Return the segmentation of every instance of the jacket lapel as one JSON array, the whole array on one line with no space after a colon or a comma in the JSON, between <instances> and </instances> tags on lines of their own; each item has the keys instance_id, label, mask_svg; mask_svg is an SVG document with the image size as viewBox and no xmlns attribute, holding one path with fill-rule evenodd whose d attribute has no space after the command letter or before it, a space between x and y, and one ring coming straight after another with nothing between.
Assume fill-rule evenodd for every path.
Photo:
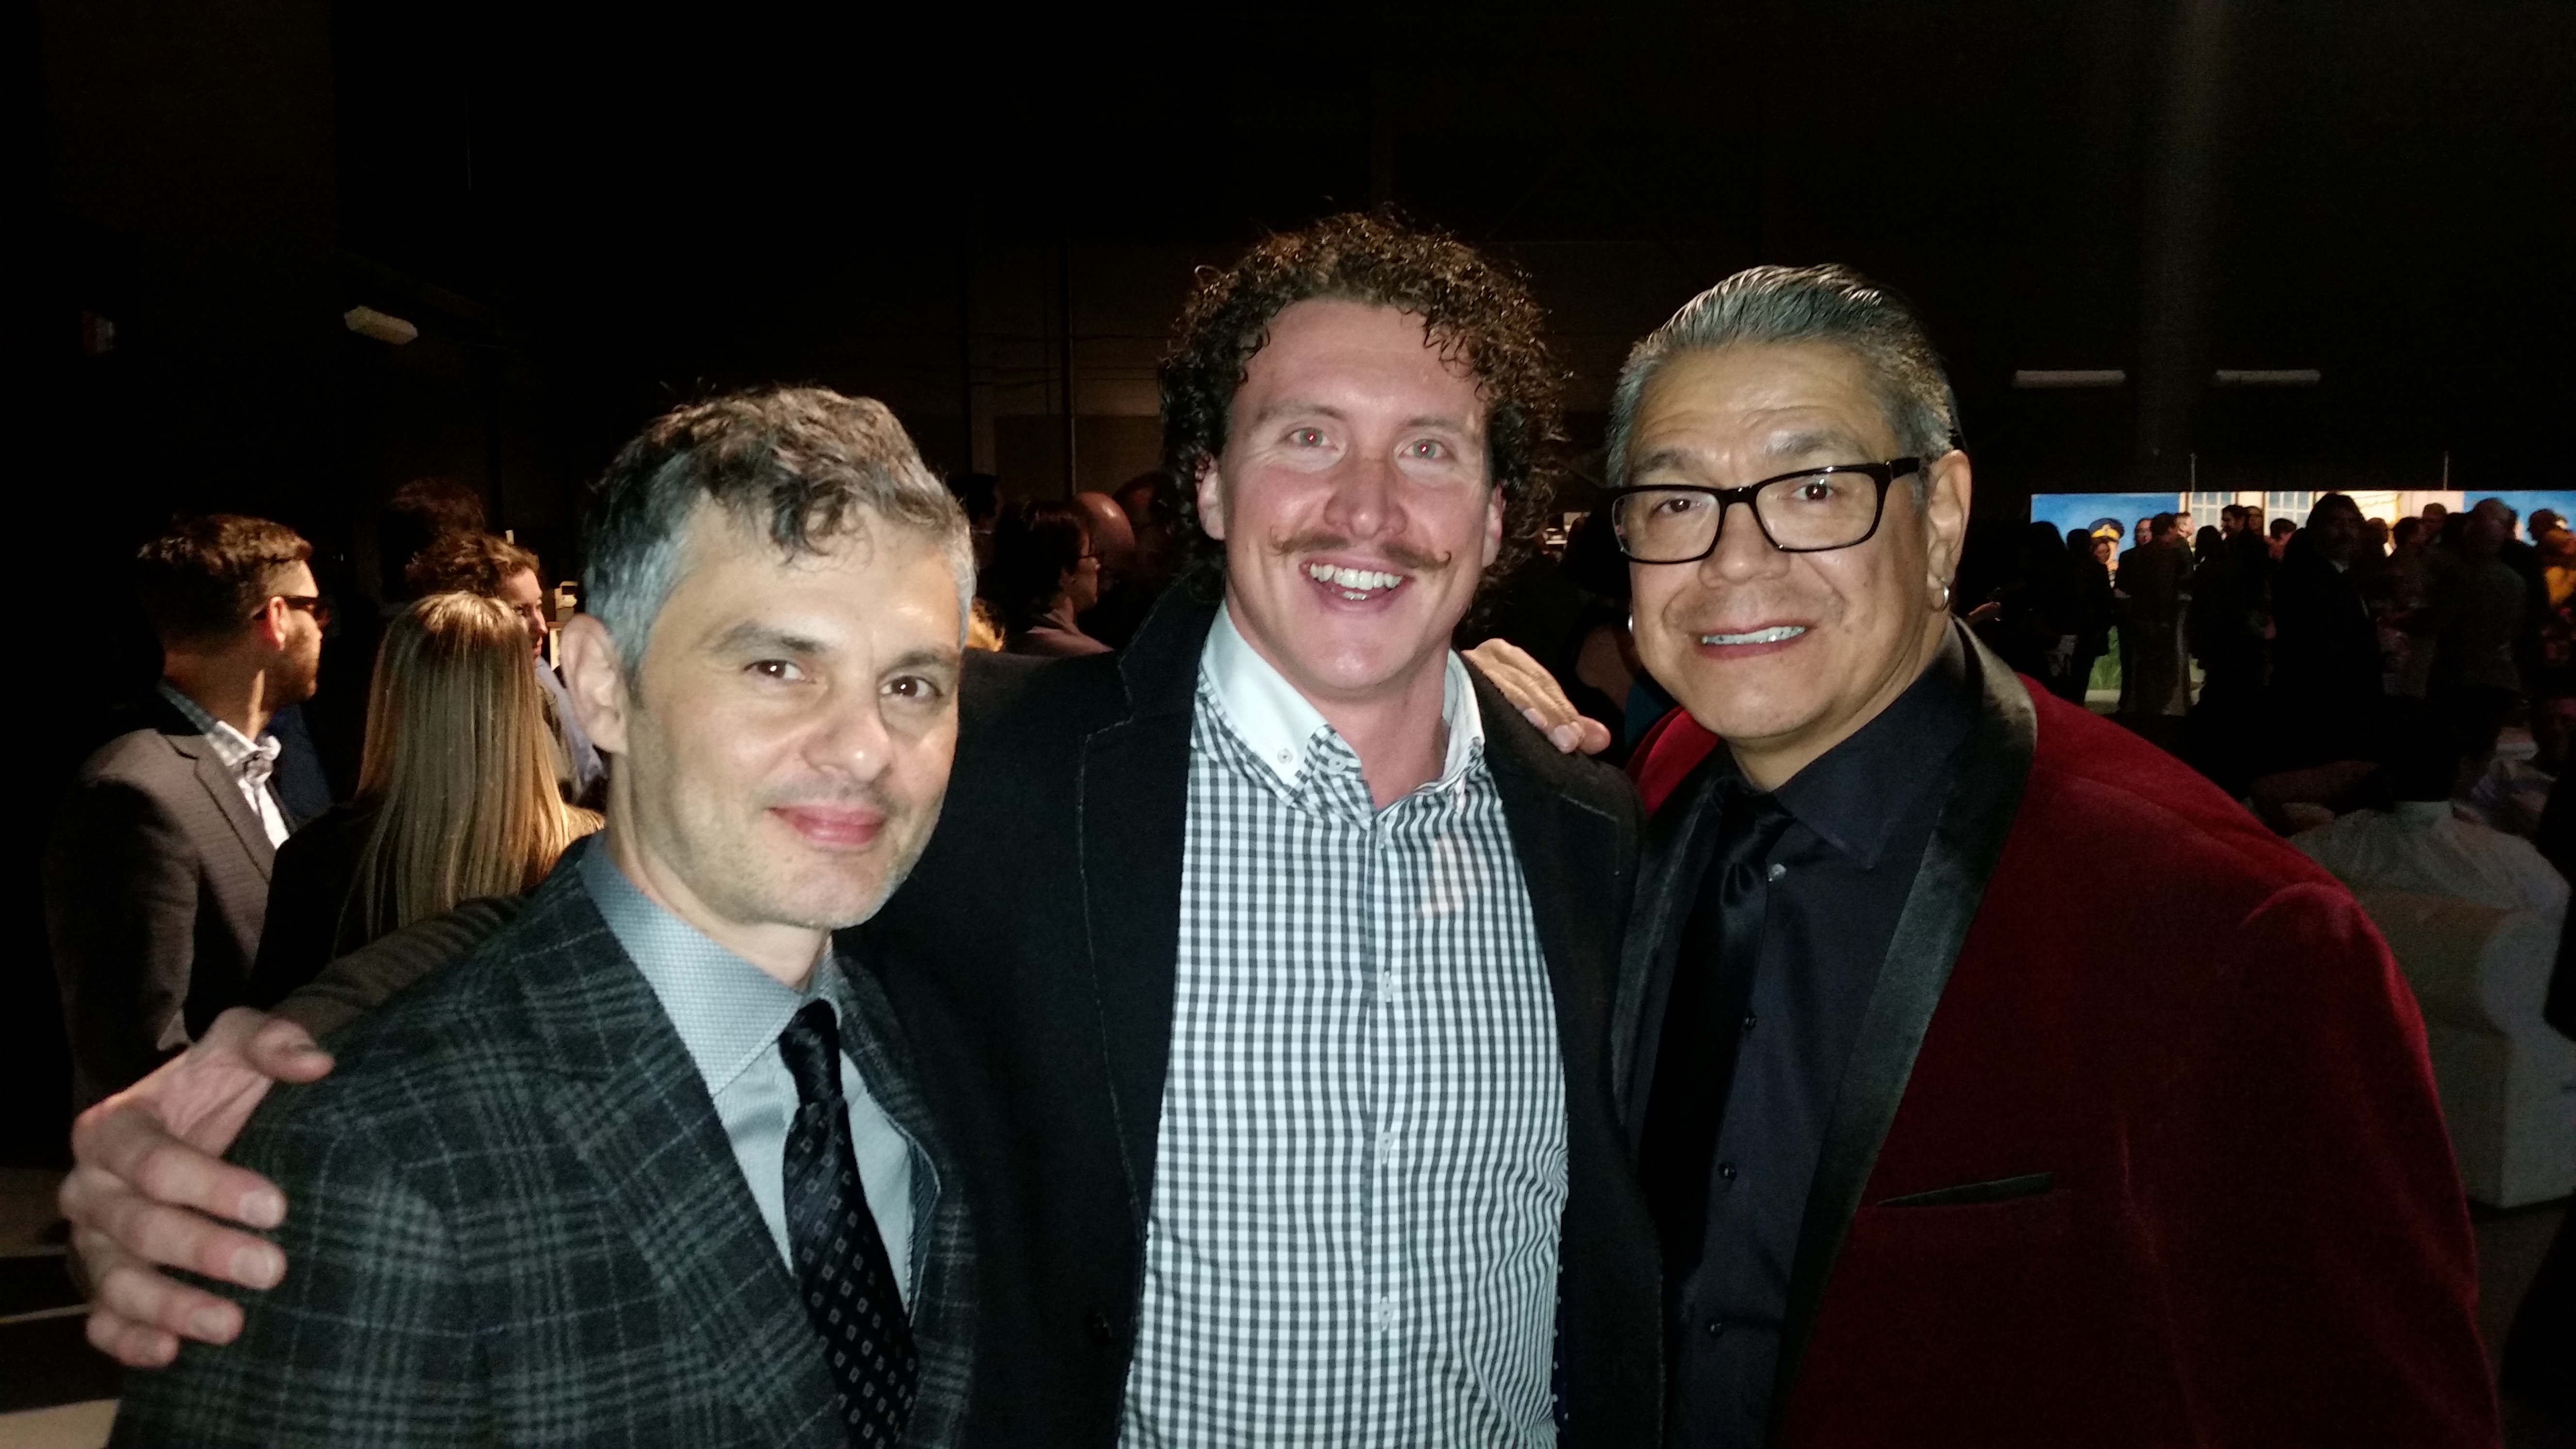
<instances>
[{"instance_id":1,"label":"jacket lapel","mask_svg":"<svg viewBox=\"0 0 2576 1449\"><path fill-rule=\"evenodd\" d=\"M190 767L191 773L235 838L250 872L216 867L205 871L203 878L221 916L237 942L244 970L255 956L264 928L268 887L272 874L275 848L212 744L174 709L165 709L171 724L165 726L164 738ZM222 852L223 838L203 824L201 818L192 833L201 851ZM188 733L168 733L173 727Z\"/></svg>"},{"instance_id":2,"label":"jacket lapel","mask_svg":"<svg viewBox=\"0 0 2576 1449\"><path fill-rule=\"evenodd\" d=\"M601 1184L602 1199L629 1235L677 1320L683 1322L762 1443L822 1446L842 1443L835 1389L784 1263L758 1214L711 1099L673 1026L581 887L570 854L534 898L523 920L529 1012L562 1085L549 1101L564 1136Z\"/></svg>"},{"instance_id":3,"label":"jacket lapel","mask_svg":"<svg viewBox=\"0 0 2576 1449\"><path fill-rule=\"evenodd\" d=\"M193 773L236 836L263 882L269 880L275 851L264 828L239 788L238 781L202 734L166 735L174 750L191 761Z\"/></svg>"},{"instance_id":4,"label":"jacket lapel","mask_svg":"<svg viewBox=\"0 0 2576 1449\"><path fill-rule=\"evenodd\" d=\"M1715 844L1717 811L1709 807L1718 773L1709 764L1721 754L1713 749L1646 821L1636 902L1623 945L1619 984L1611 1021L1611 1086L1633 1150L1642 1128L1645 1089L1655 1070L1663 1007L1685 926Z\"/></svg>"},{"instance_id":5,"label":"jacket lapel","mask_svg":"<svg viewBox=\"0 0 2576 1449\"><path fill-rule=\"evenodd\" d=\"M1124 717L1083 737L1077 807L1085 935L1134 1229L1141 1243L1146 1227L1172 1027L1187 819L1190 746L1200 654L1215 615L1213 606L1189 596L1184 585L1150 615L1119 664L1129 707Z\"/></svg>"},{"instance_id":6,"label":"jacket lapel","mask_svg":"<svg viewBox=\"0 0 2576 1449\"><path fill-rule=\"evenodd\" d=\"M1522 727L1518 712L1479 672L1469 670L1486 730L1487 758L1505 814L1562 1019L1579 996L1588 999L1589 1024L1565 1020L1566 1029L1588 1045L1601 1018L1601 984L1597 970L1590 981L1577 978L1576 913L1598 920L1594 902L1577 902L1566 863L1570 860L1615 860L1622 854L1618 821L1582 805L1557 786L1557 772L1567 767L1543 736Z\"/></svg>"},{"instance_id":7,"label":"jacket lapel","mask_svg":"<svg viewBox=\"0 0 2576 1449\"><path fill-rule=\"evenodd\" d=\"M1778 1442L1829 1278L1879 1152L1909 1083L1911 1068L2014 822L2036 749L2036 715L2025 688L1993 654L1968 634L1969 653L1981 686L1980 720L1960 747L1945 798L1870 999L1827 1128L1803 1217L1791 1274L1770 1409L1769 1439Z\"/></svg>"}]
</instances>

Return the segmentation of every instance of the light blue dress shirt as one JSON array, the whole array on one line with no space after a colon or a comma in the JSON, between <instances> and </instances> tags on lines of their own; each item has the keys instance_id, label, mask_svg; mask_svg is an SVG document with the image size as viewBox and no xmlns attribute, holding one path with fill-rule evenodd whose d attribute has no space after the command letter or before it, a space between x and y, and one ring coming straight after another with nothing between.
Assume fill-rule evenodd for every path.
<instances>
[{"instance_id":1,"label":"light blue dress shirt","mask_svg":"<svg viewBox=\"0 0 2576 1449\"><path fill-rule=\"evenodd\" d=\"M890 1263L905 1265L901 1288L907 1304L913 1297L920 1267L911 1249L916 1212L928 1210L916 1192L936 1193L934 1170L926 1157L877 1104L846 1045L854 1031L864 1030L836 956L826 954L801 992L789 988L652 901L630 882L595 841L584 841L579 866L583 883L611 930L651 987L705 1083L762 1219L791 1272L783 1189L783 1145L800 1098L777 1044L779 1036L802 1005L820 998L833 1008L843 1042L841 1072L858 1172Z\"/></svg>"}]
</instances>

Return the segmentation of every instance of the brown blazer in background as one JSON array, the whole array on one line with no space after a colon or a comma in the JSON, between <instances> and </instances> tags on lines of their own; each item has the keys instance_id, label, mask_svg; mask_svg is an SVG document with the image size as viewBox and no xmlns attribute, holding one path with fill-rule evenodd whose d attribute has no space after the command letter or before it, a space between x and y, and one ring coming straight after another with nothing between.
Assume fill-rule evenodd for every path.
<instances>
[{"instance_id":1,"label":"brown blazer in background","mask_svg":"<svg viewBox=\"0 0 2576 1449\"><path fill-rule=\"evenodd\" d=\"M156 699L137 727L117 735L84 761L56 814L42 864L47 928L71 1051L75 1110L128 1085L183 1047L222 1010L239 1002L263 927L273 852L264 829L212 744L169 704Z\"/></svg>"}]
</instances>

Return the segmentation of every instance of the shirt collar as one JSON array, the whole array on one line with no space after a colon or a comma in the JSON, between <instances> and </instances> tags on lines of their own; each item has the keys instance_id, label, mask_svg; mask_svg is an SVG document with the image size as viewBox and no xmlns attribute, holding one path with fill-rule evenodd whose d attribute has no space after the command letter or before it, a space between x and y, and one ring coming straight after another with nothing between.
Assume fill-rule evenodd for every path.
<instances>
[{"instance_id":1,"label":"shirt collar","mask_svg":"<svg viewBox=\"0 0 2576 1449\"><path fill-rule=\"evenodd\" d=\"M796 1012L809 1000L827 999L845 1024L850 1018L850 1004L837 957L829 948L800 993L723 947L645 895L617 867L596 835L575 842L581 881L612 933L647 981L684 1044L711 1095L720 1093L771 1048Z\"/></svg>"},{"instance_id":2,"label":"shirt collar","mask_svg":"<svg viewBox=\"0 0 2576 1449\"><path fill-rule=\"evenodd\" d=\"M1330 726L1321 713L1245 639L1231 621L1231 603L1220 608L1202 651L1200 677L1236 736L1287 786L1293 787L1299 778L1308 741ZM1445 656L1442 713L1448 734L1440 787L1462 777L1481 755L1485 736L1479 707L1463 659L1452 649Z\"/></svg>"},{"instance_id":3,"label":"shirt collar","mask_svg":"<svg viewBox=\"0 0 2576 1449\"><path fill-rule=\"evenodd\" d=\"M265 733L255 742L227 722L214 717L189 695L165 678L158 684L159 693L207 738L217 755L228 767L239 770L245 762L259 756L273 761L282 747L273 735Z\"/></svg>"},{"instance_id":4,"label":"shirt collar","mask_svg":"<svg viewBox=\"0 0 2576 1449\"><path fill-rule=\"evenodd\" d=\"M1775 792L1778 802L1799 823L1865 868L1874 867L1895 827L1927 789L1946 774L1945 763L1967 734L1977 702L1958 625L1953 626L1927 669L1891 704L1852 735L1806 766Z\"/></svg>"}]
</instances>

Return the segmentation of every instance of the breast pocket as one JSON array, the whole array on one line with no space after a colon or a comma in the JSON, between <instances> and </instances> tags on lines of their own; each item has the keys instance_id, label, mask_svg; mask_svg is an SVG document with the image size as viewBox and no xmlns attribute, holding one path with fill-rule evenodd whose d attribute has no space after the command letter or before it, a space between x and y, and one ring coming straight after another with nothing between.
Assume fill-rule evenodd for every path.
<instances>
[{"instance_id":1,"label":"breast pocket","mask_svg":"<svg viewBox=\"0 0 2576 1449\"><path fill-rule=\"evenodd\" d=\"M1982 1322L2023 1319L2019 1304L2037 1314L2063 1291L2071 1232L2070 1195L2045 1172L1924 1190L1880 1200L1857 1211L1836 1273L1874 1284L1891 1322L1911 1322L1920 1332L1937 1333L1970 1315Z\"/></svg>"},{"instance_id":2,"label":"breast pocket","mask_svg":"<svg viewBox=\"0 0 2576 1449\"><path fill-rule=\"evenodd\" d=\"M2054 1188L2055 1173L2043 1171L1913 1192L1881 1200L1876 1206L1905 1208L1984 1204L2046 1194Z\"/></svg>"}]
</instances>

